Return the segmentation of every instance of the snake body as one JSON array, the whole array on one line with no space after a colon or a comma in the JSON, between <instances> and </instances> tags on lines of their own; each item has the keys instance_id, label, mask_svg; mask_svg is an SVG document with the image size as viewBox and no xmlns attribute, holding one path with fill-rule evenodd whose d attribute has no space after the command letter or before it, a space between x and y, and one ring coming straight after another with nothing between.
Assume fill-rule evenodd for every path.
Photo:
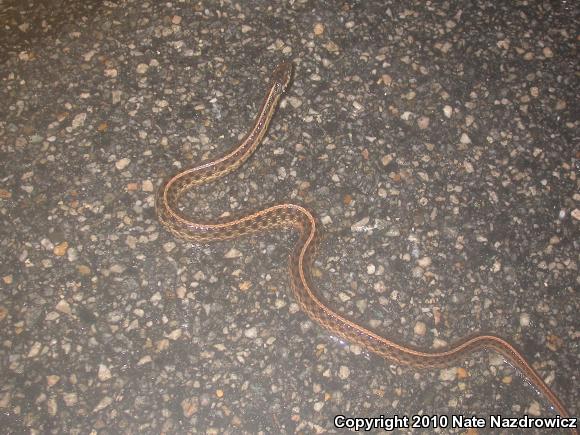
<instances>
[{"instance_id":1,"label":"snake body","mask_svg":"<svg viewBox=\"0 0 580 435\"><path fill-rule=\"evenodd\" d=\"M290 283L295 297L300 307L312 320L328 330L333 334L395 363L418 368L430 368L447 367L457 360L466 357L473 352L486 349L498 352L523 374L528 381L545 397L562 417L570 416L564 405L519 351L505 339L494 335L474 335L454 343L443 350L425 351L390 340L346 318L332 309L321 300L311 283L310 271L317 232L317 222L312 213L302 206L289 203L279 204L230 221L209 222L193 221L178 210L179 201L184 192L222 177L237 169L251 156L262 140L281 97L289 83L292 73L292 63L282 63L274 70L268 89L252 127L240 143L224 156L184 170L166 179L158 190L155 200L156 212L160 223L176 237L195 242L203 242L230 239L274 228L289 227L298 230L299 238L289 257Z\"/></svg>"}]
</instances>

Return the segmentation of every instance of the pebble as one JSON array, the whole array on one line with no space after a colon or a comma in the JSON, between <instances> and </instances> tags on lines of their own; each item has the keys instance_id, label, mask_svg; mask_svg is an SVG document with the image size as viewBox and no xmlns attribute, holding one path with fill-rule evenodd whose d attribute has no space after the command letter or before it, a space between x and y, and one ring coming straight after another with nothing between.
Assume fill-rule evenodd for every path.
<instances>
[{"instance_id":1,"label":"pebble","mask_svg":"<svg viewBox=\"0 0 580 435\"><path fill-rule=\"evenodd\" d=\"M340 50L338 45L332 41L330 41L323 45L326 50L331 53L338 53Z\"/></svg>"},{"instance_id":2,"label":"pebble","mask_svg":"<svg viewBox=\"0 0 580 435\"><path fill-rule=\"evenodd\" d=\"M351 300L351 297L347 294L346 293L341 291L342 292L339 292L338 296L342 303L343 302L347 302Z\"/></svg>"},{"instance_id":3,"label":"pebble","mask_svg":"<svg viewBox=\"0 0 580 435\"><path fill-rule=\"evenodd\" d=\"M182 330L179 328L174 330L165 336L167 338L173 341L178 340L182 335Z\"/></svg>"},{"instance_id":4,"label":"pebble","mask_svg":"<svg viewBox=\"0 0 580 435\"><path fill-rule=\"evenodd\" d=\"M87 115L86 113L79 113L73 118L72 123L71 125L73 129L75 129L83 125L84 125Z\"/></svg>"},{"instance_id":5,"label":"pebble","mask_svg":"<svg viewBox=\"0 0 580 435\"><path fill-rule=\"evenodd\" d=\"M417 121L417 123L420 129L423 130L428 128L430 122L430 118L426 116L421 116Z\"/></svg>"},{"instance_id":6,"label":"pebble","mask_svg":"<svg viewBox=\"0 0 580 435\"><path fill-rule=\"evenodd\" d=\"M229 251L228 250L224 256L224 258L229 259L238 258L242 256L242 253L238 250L234 248L231 248Z\"/></svg>"},{"instance_id":7,"label":"pebble","mask_svg":"<svg viewBox=\"0 0 580 435\"><path fill-rule=\"evenodd\" d=\"M538 402L534 400L528 408L526 413L532 416L537 417L541 415L541 408Z\"/></svg>"},{"instance_id":8,"label":"pebble","mask_svg":"<svg viewBox=\"0 0 580 435\"><path fill-rule=\"evenodd\" d=\"M412 276L415 278L419 278L423 276L424 272L423 268L422 268L418 266L412 269Z\"/></svg>"},{"instance_id":9,"label":"pebble","mask_svg":"<svg viewBox=\"0 0 580 435\"><path fill-rule=\"evenodd\" d=\"M420 336L424 336L426 332L426 326L424 322L418 321L417 323L416 321L414 328L414 332L415 334Z\"/></svg>"},{"instance_id":10,"label":"pebble","mask_svg":"<svg viewBox=\"0 0 580 435\"><path fill-rule=\"evenodd\" d=\"M150 297L150 301L153 302L157 302L161 300L162 298L160 292L156 292Z\"/></svg>"},{"instance_id":11,"label":"pebble","mask_svg":"<svg viewBox=\"0 0 580 435\"><path fill-rule=\"evenodd\" d=\"M57 303L56 307L55 307L57 311L70 315L72 311L71 312L71 308L69 304L66 300L62 299Z\"/></svg>"},{"instance_id":12,"label":"pebble","mask_svg":"<svg viewBox=\"0 0 580 435\"><path fill-rule=\"evenodd\" d=\"M45 238L42 238L40 242L41 246L47 250L52 250L54 249L54 245L49 239Z\"/></svg>"},{"instance_id":13,"label":"pebble","mask_svg":"<svg viewBox=\"0 0 580 435\"><path fill-rule=\"evenodd\" d=\"M250 289L252 285L251 281L246 280L246 281L241 282L239 285L239 289L242 291L246 291Z\"/></svg>"},{"instance_id":14,"label":"pebble","mask_svg":"<svg viewBox=\"0 0 580 435\"><path fill-rule=\"evenodd\" d=\"M105 77L112 78L116 78L118 75L118 70L115 68L108 68L104 70L104 73Z\"/></svg>"},{"instance_id":15,"label":"pebble","mask_svg":"<svg viewBox=\"0 0 580 435\"><path fill-rule=\"evenodd\" d=\"M31 347L28 353L28 358L32 358L36 356L40 353L42 346L40 342L35 342Z\"/></svg>"},{"instance_id":16,"label":"pebble","mask_svg":"<svg viewBox=\"0 0 580 435\"><path fill-rule=\"evenodd\" d=\"M69 392L71 393L64 393L62 397L66 405L70 407L76 405L78 401L78 398L77 393L73 392Z\"/></svg>"},{"instance_id":17,"label":"pebble","mask_svg":"<svg viewBox=\"0 0 580 435\"><path fill-rule=\"evenodd\" d=\"M521 313L519 317L519 320L520 326L524 327L528 327L530 324L530 315L527 313Z\"/></svg>"},{"instance_id":18,"label":"pebble","mask_svg":"<svg viewBox=\"0 0 580 435\"><path fill-rule=\"evenodd\" d=\"M321 223L326 226L331 225L333 222L330 216L326 215L321 218Z\"/></svg>"},{"instance_id":19,"label":"pebble","mask_svg":"<svg viewBox=\"0 0 580 435\"><path fill-rule=\"evenodd\" d=\"M54 385L59 382L60 378L60 376L56 375L49 375L47 376L46 376L48 388Z\"/></svg>"},{"instance_id":20,"label":"pebble","mask_svg":"<svg viewBox=\"0 0 580 435\"><path fill-rule=\"evenodd\" d=\"M99 364L98 372L97 376L100 381L105 381L109 379L111 379L112 375L110 369L106 366L103 364Z\"/></svg>"},{"instance_id":21,"label":"pebble","mask_svg":"<svg viewBox=\"0 0 580 435\"><path fill-rule=\"evenodd\" d=\"M363 313L366 311L368 304L367 300L363 299L356 301L357 310L358 308L359 312Z\"/></svg>"},{"instance_id":22,"label":"pebble","mask_svg":"<svg viewBox=\"0 0 580 435\"><path fill-rule=\"evenodd\" d=\"M440 380L445 381L453 381L456 379L457 375L457 368L453 367L452 367L440 370L439 377Z\"/></svg>"},{"instance_id":23,"label":"pebble","mask_svg":"<svg viewBox=\"0 0 580 435\"><path fill-rule=\"evenodd\" d=\"M79 257L78 252L74 247L72 247L68 249L67 253L67 257L68 261L73 262L74 262L79 259L77 258Z\"/></svg>"},{"instance_id":24,"label":"pebble","mask_svg":"<svg viewBox=\"0 0 580 435\"><path fill-rule=\"evenodd\" d=\"M106 408L112 404L113 403L113 399L110 397L108 396L103 398L93 410L93 412L98 412Z\"/></svg>"},{"instance_id":25,"label":"pebble","mask_svg":"<svg viewBox=\"0 0 580 435\"><path fill-rule=\"evenodd\" d=\"M170 252L176 247L176 243L172 241L171 241L163 244L163 248L166 252Z\"/></svg>"},{"instance_id":26,"label":"pebble","mask_svg":"<svg viewBox=\"0 0 580 435\"><path fill-rule=\"evenodd\" d=\"M138 240L135 236L129 235L128 235L126 239L126 243L131 249L135 249L137 245Z\"/></svg>"},{"instance_id":27,"label":"pebble","mask_svg":"<svg viewBox=\"0 0 580 435\"><path fill-rule=\"evenodd\" d=\"M193 398L188 398L181 401L181 406L183 413L183 414L186 418L190 418L191 417L198 412L198 411L199 406L198 405L199 401L197 397L191 397Z\"/></svg>"},{"instance_id":28,"label":"pebble","mask_svg":"<svg viewBox=\"0 0 580 435\"><path fill-rule=\"evenodd\" d=\"M355 223L351 225L351 231L356 232L364 230L370 220L368 216L361 219Z\"/></svg>"},{"instance_id":29,"label":"pebble","mask_svg":"<svg viewBox=\"0 0 580 435\"><path fill-rule=\"evenodd\" d=\"M258 333L257 328L255 327L249 327L251 328L247 328L244 332L244 336L251 339L255 339L257 337Z\"/></svg>"},{"instance_id":30,"label":"pebble","mask_svg":"<svg viewBox=\"0 0 580 435\"><path fill-rule=\"evenodd\" d=\"M154 191L154 187L153 183L149 180L145 180L142 184L142 190L146 192L152 192Z\"/></svg>"},{"instance_id":31,"label":"pebble","mask_svg":"<svg viewBox=\"0 0 580 435\"><path fill-rule=\"evenodd\" d=\"M144 63L140 63L137 67L136 70L138 74L145 74L149 68L149 66L148 65Z\"/></svg>"},{"instance_id":32,"label":"pebble","mask_svg":"<svg viewBox=\"0 0 580 435\"><path fill-rule=\"evenodd\" d=\"M314 26L313 31L316 36L319 36L323 34L324 32L324 25L321 23L316 23Z\"/></svg>"},{"instance_id":33,"label":"pebble","mask_svg":"<svg viewBox=\"0 0 580 435\"><path fill-rule=\"evenodd\" d=\"M351 352L355 355L360 355L362 352L362 348L359 346L355 344L351 344L349 347L350 352Z\"/></svg>"},{"instance_id":34,"label":"pebble","mask_svg":"<svg viewBox=\"0 0 580 435\"><path fill-rule=\"evenodd\" d=\"M124 272L126 269L126 267L120 264L113 264L109 269L109 271L116 274L120 274Z\"/></svg>"},{"instance_id":35,"label":"pebble","mask_svg":"<svg viewBox=\"0 0 580 435\"><path fill-rule=\"evenodd\" d=\"M381 158L381 163L383 166L387 166L393 161L394 157L394 155L393 154L389 154L384 156Z\"/></svg>"},{"instance_id":36,"label":"pebble","mask_svg":"<svg viewBox=\"0 0 580 435\"><path fill-rule=\"evenodd\" d=\"M119 170L123 170L124 169L130 164L131 160L128 158L122 158L115 163L115 167Z\"/></svg>"},{"instance_id":37,"label":"pebble","mask_svg":"<svg viewBox=\"0 0 580 435\"><path fill-rule=\"evenodd\" d=\"M185 287L183 286L179 286L176 290L176 294L179 299L183 299L186 297L187 291Z\"/></svg>"},{"instance_id":38,"label":"pebble","mask_svg":"<svg viewBox=\"0 0 580 435\"><path fill-rule=\"evenodd\" d=\"M68 243L65 241L55 246L53 250L54 255L59 256L63 256L66 254L68 247Z\"/></svg>"},{"instance_id":39,"label":"pebble","mask_svg":"<svg viewBox=\"0 0 580 435\"><path fill-rule=\"evenodd\" d=\"M301 99L297 97L291 96L292 97L288 97L287 100L294 109L298 108L302 105L302 101Z\"/></svg>"},{"instance_id":40,"label":"pebble","mask_svg":"<svg viewBox=\"0 0 580 435\"><path fill-rule=\"evenodd\" d=\"M418 258L417 263L418 265L423 268L427 268L432 264L432 260L431 257L423 257L419 259Z\"/></svg>"},{"instance_id":41,"label":"pebble","mask_svg":"<svg viewBox=\"0 0 580 435\"><path fill-rule=\"evenodd\" d=\"M348 378L350 374L350 369L346 366L342 365L339 369L339 373L338 374L340 379L344 379L343 380Z\"/></svg>"},{"instance_id":42,"label":"pebble","mask_svg":"<svg viewBox=\"0 0 580 435\"><path fill-rule=\"evenodd\" d=\"M567 105L566 101L562 100L563 99L558 99L558 101L556 103L555 109L558 111L564 110L567 106Z\"/></svg>"},{"instance_id":43,"label":"pebble","mask_svg":"<svg viewBox=\"0 0 580 435\"><path fill-rule=\"evenodd\" d=\"M143 357L137 362L138 367L148 363L152 362L152 359L150 355L147 355Z\"/></svg>"}]
</instances>

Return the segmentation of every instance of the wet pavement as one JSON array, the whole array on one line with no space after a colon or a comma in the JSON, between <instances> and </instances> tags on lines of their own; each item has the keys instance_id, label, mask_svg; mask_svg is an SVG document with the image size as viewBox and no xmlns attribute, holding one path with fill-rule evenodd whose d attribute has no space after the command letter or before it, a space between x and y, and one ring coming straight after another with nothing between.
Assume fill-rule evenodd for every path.
<instances>
[{"instance_id":1,"label":"wet pavement","mask_svg":"<svg viewBox=\"0 0 580 435\"><path fill-rule=\"evenodd\" d=\"M578 414L579 341L578 254L580 214L578 126L577 33L578 12L570 2L530 2L498 6L491 2L136 2L17 1L0 3L0 339L0 425L5 433L333 433L335 415L374 417L398 415L554 416L549 404L498 356L483 351L446 369L416 370L394 365L334 337L302 314L289 289L287 257L296 237L288 231L201 246L177 240L159 226L153 208L154 191L166 175L227 151L244 135L259 107L273 66L284 59L294 62L294 77L261 147L239 171L186 197L185 211L194 216L233 215L288 200L307 206L319 216L324 234L313 273L323 299L346 316L390 338L426 349L442 347L476 331L496 332L516 343L574 414ZM486 428L473 432L447 427L440 433L500 433Z\"/></svg>"}]
</instances>

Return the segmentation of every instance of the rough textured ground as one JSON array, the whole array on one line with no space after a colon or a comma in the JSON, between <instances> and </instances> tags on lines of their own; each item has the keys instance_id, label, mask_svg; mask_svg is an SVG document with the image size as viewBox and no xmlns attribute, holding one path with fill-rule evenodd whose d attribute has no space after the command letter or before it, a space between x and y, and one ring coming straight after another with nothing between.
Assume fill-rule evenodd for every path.
<instances>
[{"instance_id":1,"label":"rough textured ground","mask_svg":"<svg viewBox=\"0 0 580 435\"><path fill-rule=\"evenodd\" d=\"M153 211L153 192L165 175L228 150L246 130L261 101L272 67L283 58L293 60L296 73L263 145L241 171L187 199L186 208L191 214L212 216L249 210L279 201L296 201L314 210L322 220L325 234L315 272L321 293L332 306L384 335L430 349L479 330L496 332L514 341L574 413L578 413L579 248L577 11L570 2L238 2L0 1L0 425L5 433L36 433L333 432L333 416L426 415L551 415L554 411L501 358L483 352L444 370L418 371L392 365L332 337L301 314L289 291L285 262L294 237L289 232L198 247L174 239L159 227ZM466 433L445 428L442 433Z\"/></svg>"}]
</instances>

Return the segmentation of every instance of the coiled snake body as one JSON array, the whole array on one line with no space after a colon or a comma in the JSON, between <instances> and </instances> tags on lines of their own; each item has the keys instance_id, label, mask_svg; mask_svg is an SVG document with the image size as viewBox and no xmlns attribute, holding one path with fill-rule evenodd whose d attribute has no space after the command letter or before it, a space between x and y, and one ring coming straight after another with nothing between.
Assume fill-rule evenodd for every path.
<instances>
[{"instance_id":1,"label":"coiled snake body","mask_svg":"<svg viewBox=\"0 0 580 435\"><path fill-rule=\"evenodd\" d=\"M475 335L456 342L444 350L432 351L422 351L407 345L397 343L353 322L330 308L318 297L311 283L310 270L317 228L316 218L302 206L288 203L276 205L231 221L219 222L205 222L193 221L183 215L178 208L179 199L185 191L220 178L240 167L250 156L262 141L280 98L291 79L292 67L291 63L282 63L274 70L269 88L251 129L237 146L224 156L182 171L165 180L156 194L156 213L161 224L178 238L196 242L230 239L278 227L292 227L298 231L299 239L294 247L289 259L290 282L295 298L304 312L315 322L327 329L333 334L358 345L395 363L420 368L432 368L449 366L456 360L482 349L488 349L498 352L519 370L535 388L540 391L562 417L566 417L570 414L556 395L531 366L520 352L504 339L494 335Z\"/></svg>"}]
</instances>

